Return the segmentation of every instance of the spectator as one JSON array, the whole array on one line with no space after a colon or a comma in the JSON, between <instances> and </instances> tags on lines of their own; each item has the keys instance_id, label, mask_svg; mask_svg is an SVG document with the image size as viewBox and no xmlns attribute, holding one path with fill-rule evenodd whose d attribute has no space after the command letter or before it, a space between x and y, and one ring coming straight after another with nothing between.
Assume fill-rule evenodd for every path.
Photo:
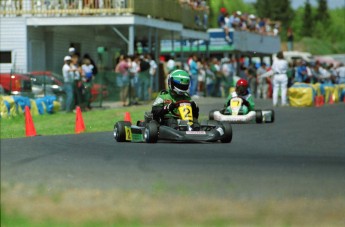
<instances>
[{"instance_id":1,"label":"spectator","mask_svg":"<svg viewBox=\"0 0 345 227\"><path fill-rule=\"evenodd\" d=\"M84 91L83 95L83 99L86 105L86 110L91 110L91 91L93 76L93 70L94 66L91 63L90 59L88 58L84 58L83 63L83 64L81 67L82 71L83 83Z\"/></svg>"},{"instance_id":2,"label":"spectator","mask_svg":"<svg viewBox=\"0 0 345 227\"><path fill-rule=\"evenodd\" d=\"M223 76L224 76L223 85L224 93L224 97L228 97L230 88L231 87L233 86L233 75L235 71L231 61L230 59L226 57L227 58L223 58L221 62L222 62L221 68Z\"/></svg>"},{"instance_id":3,"label":"spectator","mask_svg":"<svg viewBox=\"0 0 345 227\"><path fill-rule=\"evenodd\" d=\"M297 65L296 75L295 78L295 82L306 82L308 78L307 65L308 64L304 61L300 60L298 60Z\"/></svg>"},{"instance_id":4,"label":"spectator","mask_svg":"<svg viewBox=\"0 0 345 227\"><path fill-rule=\"evenodd\" d=\"M260 67L258 68L256 72L257 76L257 82L258 80L257 87L257 93L256 97L259 98L267 99L268 88L267 77L263 76L267 74L267 66L265 62L262 62Z\"/></svg>"},{"instance_id":5,"label":"spectator","mask_svg":"<svg viewBox=\"0 0 345 227\"><path fill-rule=\"evenodd\" d=\"M190 67L190 74L191 78L190 85L190 95L193 97L198 95L198 76L199 70L197 62L198 62L198 58L194 53L193 55L189 65Z\"/></svg>"},{"instance_id":6,"label":"spectator","mask_svg":"<svg viewBox=\"0 0 345 227\"><path fill-rule=\"evenodd\" d=\"M64 64L62 68L62 73L64 81L64 90L66 94L66 97L65 110L67 113L72 112L72 107L74 96L74 69L72 69L71 64L71 58L69 55L64 57Z\"/></svg>"},{"instance_id":7,"label":"spectator","mask_svg":"<svg viewBox=\"0 0 345 227\"><path fill-rule=\"evenodd\" d=\"M293 51L294 48L293 47L294 36L291 28L289 27L287 31L287 43L288 51Z\"/></svg>"},{"instance_id":8,"label":"spectator","mask_svg":"<svg viewBox=\"0 0 345 227\"><path fill-rule=\"evenodd\" d=\"M79 106L83 109L84 107L82 102L83 86L81 78L81 74L82 72L81 68L79 64L79 55L75 53L75 54L72 55L71 60L72 61L71 66L74 71L74 90L75 106Z\"/></svg>"},{"instance_id":9,"label":"spectator","mask_svg":"<svg viewBox=\"0 0 345 227\"><path fill-rule=\"evenodd\" d=\"M120 98L122 102L123 106L127 106L126 103L128 95L128 89L130 85L129 72L129 66L127 60L127 58L123 55L122 54L119 58L118 64L116 65L115 72L117 73L116 77L117 81L117 84L120 88Z\"/></svg>"},{"instance_id":10,"label":"spectator","mask_svg":"<svg viewBox=\"0 0 345 227\"><path fill-rule=\"evenodd\" d=\"M215 75L213 71L210 68L210 63L212 62L206 61L205 61L203 66L205 70L206 82L205 87L206 85L206 96L211 96L213 94L214 90Z\"/></svg>"},{"instance_id":11,"label":"spectator","mask_svg":"<svg viewBox=\"0 0 345 227\"><path fill-rule=\"evenodd\" d=\"M294 62L290 62L289 65L287 73L288 81L288 88L292 86L293 84L296 68L296 61L292 61Z\"/></svg>"},{"instance_id":12,"label":"spectator","mask_svg":"<svg viewBox=\"0 0 345 227\"><path fill-rule=\"evenodd\" d=\"M336 71L337 81L338 84L345 84L345 67L344 63L339 63L341 64L337 67Z\"/></svg>"},{"instance_id":13,"label":"spectator","mask_svg":"<svg viewBox=\"0 0 345 227\"><path fill-rule=\"evenodd\" d=\"M274 73L273 80L273 106L277 106L278 102L278 97L279 87L281 91L281 103L282 107L287 105L287 101L286 97L287 89L288 78L287 77L288 63L284 58L283 52L281 51L277 53L277 58L273 60L272 69Z\"/></svg>"},{"instance_id":14,"label":"spectator","mask_svg":"<svg viewBox=\"0 0 345 227\"><path fill-rule=\"evenodd\" d=\"M266 23L265 18L259 18L258 26L259 30L259 33L262 34L266 34Z\"/></svg>"},{"instance_id":15,"label":"spectator","mask_svg":"<svg viewBox=\"0 0 345 227\"><path fill-rule=\"evenodd\" d=\"M150 74L150 82L149 97L151 100L152 96L152 91L158 91L158 82L156 74L157 68L158 67L156 61L153 59L152 54L147 54L146 58L148 59L150 66L149 72Z\"/></svg>"},{"instance_id":16,"label":"spectator","mask_svg":"<svg viewBox=\"0 0 345 227\"><path fill-rule=\"evenodd\" d=\"M206 76L206 70L205 66L206 62L205 59L200 59L202 60L198 61L199 74L198 75L198 91L204 96L206 96L205 90L206 90L205 84Z\"/></svg>"},{"instance_id":17,"label":"spectator","mask_svg":"<svg viewBox=\"0 0 345 227\"><path fill-rule=\"evenodd\" d=\"M227 11L223 6L220 10L220 14L217 21L220 28L223 28L225 35L225 39L227 42L231 42L231 40L229 36L229 27L227 23L229 23L229 15Z\"/></svg>"},{"instance_id":18,"label":"spectator","mask_svg":"<svg viewBox=\"0 0 345 227\"><path fill-rule=\"evenodd\" d=\"M171 54L169 59L167 63L167 68L168 74L169 74L176 69L176 64L174 58L174 54Z\"/></svg>"},{"instance_id":19,"label":"spectator","mask_svg":"<svg viewBox=\"0 0 345 227\"><path fill-rule=\"evenodd\" d=\"M315 78L316 82L318 82L324 84L332 84L331 79L331 73L326 70L321 64L321 63L317 61L314 66L313 69L313 74Z\"/></svg>"},{"instance_id":20,"label":"spectator","mask_svg":"<svg viewBox=\"0 0 345 227\"><path fill-rule=\"evenodd\" d=\"M149 99L150 80L150 71L149 73L150 68L150 64L148 60L148 59L143 56L140 56L139 65L140 70L138 74L138 88L137 93L138 91L138 96L139 100L146 101L150 100Z\"/></svg>"},{"instance_id":21,"label":"spectator","mask_svg":"<svg viewBox=\"0 0 345 227\"><path fill-rule=\"evenodd\" d=\"M211 66L210 64L210 69L215 76L213 91L211 95L214 97L221 97L221 84L223 77L223 75L220 66L219 61L217 58L213 58L212 61Z\"/></svg>"},{"instance_id":22,"label":"spectator","mask_svg":"<svg viewBox=\"0 0 345 227\"><path fill-rule=\"evenodd\" d=\"M139 56L136 55L129 59L129 64L130 80L129 99L129 105L135 105L139 104L138 102L139 96L138 98L139 82L139 74L138 74L140 70L140 61Z\"/></svg>"},{"instance_id":23,"label":"spectator","mask_svg":"<svg viewBox=\"0 0 345 227\"><path fill-rule=\"evenodd\" d=\"M83 59L89 59L91 63L92 67L93 65L93 71L92 69L93 76L96 76L98 73L98 69L97 65L93 59L92 59L90 55L86 53L85 55L84 53Z\"/></svg>"},{"instance_id":24,"label":"spectator","mask_svg":"<svg viewBox=\"0 0 345 227\"><path fill-rule=\"evenodd\" d=\"M256 88L257 90L257 85L256 70L255 65L254 63L250 63L250 64L246 71L248 84L251 91L251 93L256 99L256 92L257 94Z\"/></svg>"}]
</instances>

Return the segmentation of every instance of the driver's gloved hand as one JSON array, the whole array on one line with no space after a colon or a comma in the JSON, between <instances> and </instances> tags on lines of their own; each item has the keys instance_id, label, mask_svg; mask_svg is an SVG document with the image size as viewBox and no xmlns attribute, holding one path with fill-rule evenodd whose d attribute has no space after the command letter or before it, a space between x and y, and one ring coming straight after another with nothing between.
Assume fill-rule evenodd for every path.
<instances>
[{"instance_id":1,"label":"driver's gloved hand","mask_svg":"<svg viewBox=\"0 0 345 227\"><path fill-rule=\"evenodd\" d=\"M167 108L170 112L174 112L173 111L177 106L177 104L175 103L170 103L171 104L168 104Z\"/></svg>"},{"instance_id":2,"label":"driver's gloved hand","mask_svg":"<svg viewBox=\"0 0 345 227\"><path fill-rule=\"evenodd\" d=\"M194 119L193 122L192 126L191 126L194 132L195 131L200 131L201 126L200 125L198 121L196 120L198 119Z\"/></svg>"},{"instance_id":3,"label":"driver's gloved hand","mask_svg":"<svg viewBox=\"0 0 345 227\"><path fill-rule=\"evenodd\" d=\"M250 104L249 103L246 99L243 99L243 105L247 106L248 108Z\"/></svg>"}]
</instances>

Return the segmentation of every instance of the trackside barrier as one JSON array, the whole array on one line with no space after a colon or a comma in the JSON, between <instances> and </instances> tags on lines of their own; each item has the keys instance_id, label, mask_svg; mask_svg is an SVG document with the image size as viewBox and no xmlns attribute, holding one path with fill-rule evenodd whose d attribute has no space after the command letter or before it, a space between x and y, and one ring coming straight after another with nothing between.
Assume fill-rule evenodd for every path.
<instances>
[{"instance_id":1,"label":"trackside barrier","mask_svg":"<svg viewBox=\"0 0 345 227\"><path fill-rule=\"evenodd\" d=\"M320 107L327 103L328 104L332 104L336 103L345 99L345 84L335 84L337 85L329 84L322 84L318 83L316 84L298 83L294 83L288 90L288 94L290 106L297 107L307 107L311 106Z\"/></svg>"},{"instance_id":2,"label":"trackside barrier","mask_svg":"<svg viewBox=\"0 0 345 227\"><path fill-rule=\"evenodd\" d=\"M25 107L28 106L30 110L31 115L38 115L46 113L51 114L59 111L61 106L60 102L56 101L56 96L47 96L42 98L34 99L30 99L26 97L18 96L0 96L0 110L1 118L14 117L18 115L22 115L25 111Z\"/></svg>"},{"instance_id":3,"label":"trackside barrier","mask_svg":"<svg viewBox=\"0 0 345 227\"><path fill-rule=\"evenodd\" d=\"M288 89L288 94L290 106L297 107L309 107L314 105L314 96L315 98L317 93L314 87L309 84L303 83L296 83Z\"/></svg>"}]
</instances>

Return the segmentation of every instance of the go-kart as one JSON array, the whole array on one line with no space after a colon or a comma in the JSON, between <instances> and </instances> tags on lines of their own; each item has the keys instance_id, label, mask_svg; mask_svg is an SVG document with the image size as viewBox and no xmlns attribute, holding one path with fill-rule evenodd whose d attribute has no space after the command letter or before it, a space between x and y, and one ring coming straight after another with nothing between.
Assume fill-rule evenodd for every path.
<instances>
[{"instance_id":1,"label":"go-kart","mask_svg":"<svg viewBox=\"0 0 345 227\"><path fill-rule=\"evenodd\" d=\"M220 122L212 120L207 120L202 122L195 127L195 123L193 123L193 116L191 104L189 101L184 100L176 102L175 105L178 111L180 119L176 119L176 123L173 127L161 124L154 120L151 112L145 112L144 121L138 121L136 125L131 125L131 123L127 121L119 121L114 124L114 139L118 142L140 142L155 143L159 140L182 142L215 142L220 141L223 143L230 143L232 139L232 128L230 122Z\"/></svg>"},{"instance_id":2,"label":"go-kart","mask_svg":"<svg viewBox=\"0 0 345 227\"><path fill-rule=\"evenodd\" d=\"M270 110L256 110L250 111L244 115L240 110L243 104L244 106L245 104L246 100L244 100L240 97L235 97L230 100L230 104L229 108L231 109L231 113L225 109L217 110L213 110L209 112L209 120L225 121L237 124L244 123L273 123L274 121L274 110L268 109Z\"/></svg>"}]
</instances>

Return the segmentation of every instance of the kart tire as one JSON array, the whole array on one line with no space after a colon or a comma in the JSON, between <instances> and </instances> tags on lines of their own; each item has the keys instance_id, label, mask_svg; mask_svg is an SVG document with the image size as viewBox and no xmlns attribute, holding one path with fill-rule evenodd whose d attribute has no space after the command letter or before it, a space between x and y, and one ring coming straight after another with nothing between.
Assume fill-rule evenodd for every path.
<instances>
[{"instance_id":1,"label":"kart tire","mask_svg":"<svg viewBox=\"0 0 345 227\"><path fill-rule=\"evenodd\" d=\"M160 125L156 120L155 120L151 120L150 123L155 124L158 129Z\"/></svg>"},{"instance_id":2,"label":"kart tire","mask_svg":"<svg viewBox=\"0 0 345 227\"><path fill-rule=\"evenodd\" d=\"M211 110L209 113L209 120L214 120L214 112L218 110Z\"/></svg>"},{"instance_id":3,"label":"kart tire","mask_svg":"<svg viewBox=\"0 0 345 227\"><path fill-rule=\"evenodd\" d=\"M146 126L144 134L145 141L148 143L156 143L158 139L158 129L157 122L151 122L146 125Z\"/></svg>"},{"instance_id":4,"label":"kart tire","mask_svg":"<svg viewBox=\"0 0 345 227\"><path fill-rule=\"evenodd\" d=\"M271 113L271 121L267 122L269 123L273 123L275 119L275 114L274 110L269 110Z\"/></svg>"},{"instance_id":5,"label":"kart tire","mask_svg":"<svg viewBox=\"0 0 345 227\"><path fill-rule=\"evenodd\" d=\"M114 129L114 139L118 142L125 142L126 140L126 135L125 126L131 127L131 123L126 121L120 121L116 123L115 122Z\"/></svg>"},{"instance_id":6,"label":"kart tire","mask_svg":"<svg viewBox=\"0 0 345 227\"><path fill-rule=\"evenodd\" d=\"M263 121L263 117L262 112L263 111L259 110L254 111L256 112L256 123L262 123Z\"/></svg>"},{"instance_id":7,"label":"kart tire","mask_svg":"<svg viewBox=\"0 0 345 227\"><path fill-rule=\"evenodd\" d=\"M231 143L232 139L232 135L233 135L232 131L232 127L230 123L228 122L221 122L224 132L224 136L223 137L220 141L223 143Z\"/></svg>"},{"instance_id":8,"label":"kart tire","mask_svg":"<svg viewBox=\"0 0 345 227\"><path fill-rule=\"evenodd\" d=\"M218 126L222 124L218 121L214 120L210 120L206 121L208 126Z\"/></svg>"}]
</instances>

